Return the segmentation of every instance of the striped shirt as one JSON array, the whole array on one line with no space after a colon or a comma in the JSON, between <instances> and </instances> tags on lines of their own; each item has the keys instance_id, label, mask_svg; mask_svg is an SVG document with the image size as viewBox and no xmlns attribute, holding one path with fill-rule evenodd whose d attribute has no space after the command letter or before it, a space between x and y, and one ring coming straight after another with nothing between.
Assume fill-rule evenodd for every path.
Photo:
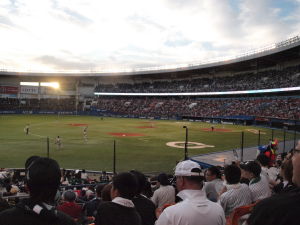
<instances>
[{"instance_id":1,"label":"striped shirt","mask_svg":"<svg viewBox=\"0 0 300 225\"><path fill-rule=\"evenodd\" d=\"M249 188L250 188L252 196L254 202L258 200L262 200L263 199L271 196L271 192L268 181L267 180L265 176L260 176L260 177L252 179L249 184Z\"/></svg>"},{"instance_id":2,"label":"striped shirt","mask_svg":"<svg viewBox=\"0 0 300 225\"><path fill-rule=\"evenodd\" d=\"M227 191L223 193L220 197L220 203L224 210L225 214L225 216L229 216L232 213L234 209L239 207L241 206L248 205L252 203L252 197L251 192L247 184L238 184L230 185L226 185L227 189Z\"/></svg>"}]
</instances>

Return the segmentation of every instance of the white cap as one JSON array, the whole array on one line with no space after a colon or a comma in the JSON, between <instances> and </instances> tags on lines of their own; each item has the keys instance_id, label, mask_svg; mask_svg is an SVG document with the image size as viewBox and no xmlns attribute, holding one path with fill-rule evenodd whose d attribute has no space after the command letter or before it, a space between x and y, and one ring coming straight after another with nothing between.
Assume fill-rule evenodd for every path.
<instances>
[{"instance_id":1,"label":"white cap","mask_svg":"<svg viewBox=\"0 0 300 225\"><path fill-rule=\"evenodd\" d=\"M175 176L202 176L201 173L201 168L199 164L195 162L190 160L185 160L187 161L183 161L179 163L178 163L175 169ZM199 172L195 172L191 171L194 169L199 169Z\"/></svg>"}]
</instances>

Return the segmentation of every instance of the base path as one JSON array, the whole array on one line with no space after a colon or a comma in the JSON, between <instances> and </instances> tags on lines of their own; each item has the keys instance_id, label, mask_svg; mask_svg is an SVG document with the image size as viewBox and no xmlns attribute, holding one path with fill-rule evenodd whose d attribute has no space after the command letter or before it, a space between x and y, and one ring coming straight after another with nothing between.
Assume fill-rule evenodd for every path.
<instances>
[{"instance_id":1,"label":"base path","mask_svg":"<svg viewBox=\"0 0 300 225\"><path fill-rule=\"evenodd\" d=\"M120 137L126 137L130 136L134 137L139 136L146 136L144 134L138 133L107 133L108 135Z\"/></svg>"},{"instance_id":2,"label":"base path","mask_svg":"<svg viewBox=\"0 0 300 225\"><path fill-rule=\"evenodd\" d=\"M200 130L208 132L232 132L234 131L230 129L217 128L213 128L215 129L212 131L212 129L210 128L203 128Z\"/></svg>"},{"instance_id":3,"label":"base path","mask_svg":"<svg viewBox=\"0 0 300 225\"><path fill-rule=\"evenodd\" d=\"M191 159L197 161L200 165L204 167L208 167L212 165L217 166L217 165L222 166L224 166L224 164L231 164L232 162L237 160L234 158L233 151L231 150L227 150L227 151L204 154L200 155L192 156ZM257 146L253 147L244 148L243 153L243 161L252 160L256 158L257 151L258 147ZM285 146L285 152L289 152L290 149L294 147L294 141L286 141ZM278 148L279 146L279 151L278 149L277 153L282 153L283 151L283 142L280 142ZM241 160L241 150L237 149L238 156L238 160L242 161Z\"/></svg>"},{"instance_id":4,"label":"base path","mask_svg":"<svg viewBox=\"0 0 300 225\"><path fill-rule=\"evenodd\" d=\"M88 126L88 124L78 123L74 123L70 124L66 124L72 126L77 126L75 127L80 126Z\"/></svg>"}]
</instances>

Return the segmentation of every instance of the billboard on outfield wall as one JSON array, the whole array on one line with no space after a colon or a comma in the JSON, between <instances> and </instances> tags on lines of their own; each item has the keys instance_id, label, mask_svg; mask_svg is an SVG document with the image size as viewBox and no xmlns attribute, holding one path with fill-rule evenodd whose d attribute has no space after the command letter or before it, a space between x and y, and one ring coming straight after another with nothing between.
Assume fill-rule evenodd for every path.
<instances>
[{"instance_id":1,"label":"billboard on outfield wall","mask_svg":"<svg viewBox=\"0 0 300 225\"><path fill-rule=\"evenodd\" d=\"M0 86L0 93L3 94L18 94L19 88L15 86Z\"/></svg>"},{"instance_id":2,"label":"billboard on outfield wall","mask_svg":"<svg viewBox=\"0 0 300 225\"><path fill-rule=\"evenodd\" d=\"M20 93L25 94L38 94L39 92L39 87L33 86L22 86L21 85L20 90L21 88Z\"/></svg>"}]
</instances>

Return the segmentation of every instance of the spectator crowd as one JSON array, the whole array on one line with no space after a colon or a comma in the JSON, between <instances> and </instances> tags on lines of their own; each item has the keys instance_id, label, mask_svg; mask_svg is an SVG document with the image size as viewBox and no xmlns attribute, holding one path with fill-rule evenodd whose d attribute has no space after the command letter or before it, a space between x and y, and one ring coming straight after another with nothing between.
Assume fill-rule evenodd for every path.
<instances>
[{"instance_id":1,"label":"spectator crowd","mask_svg":"<svg viewBox=\"0 0 300 225\"><path fill-rule=\"evenodd\" d=\"M77 224L114 225L222 225L228 224L269 225L295 225L299 223L300 173L300 140L297 144L289 153L278 154L275 160L264 153L258 154L257 158L251 161L241 162L237 161L223 167L213 166L203 170L198 163L191 160L182 161L178 163L172 176L161 172L158 176L147 177L141 172L134 170L117 174L110 176L104 171L98 179L91 179L84 170L71 172L61 170L56 160L35 156L29 157L25 163L24 179L20 179L20 174L15 174L10 178L4 169L0 174L1 185L0 212L0 224L11 225L32 224L36 225L53 224L62 225ZM21 191L28 194L13 206L9 205L5 199L7 195L15 195ZM81 184L78 189L68 183L71 179L76 184ZM24 189L18 189L17 183L21 181L25 184Z\"/></svg>"},{"instance_id":2,"label":"spectator crowd","mask_svg":"<svg viewBox=\"0 0 300 225\"><path fill-rule=\"evenodd\" d=\"M271 89L275 88L300 87L299 71L300 73L300 66L295 66L280 70L271 70L255 73L245 73L227 76L214 76L210 75L203 77L178 80L180 79L171 79L160 81L156 80L142 81L138 81L134 83L124 83L104 84L100 83L95 87L95 92L122 93L173 93L196 92L210 92L231 91L252 90Z\"/></svg>"},{"instance_id":3,"label":"spectator crowd","mask_svg":"<svg viewBox=\"0 0 300 225\"><path fill-rule=\"evenodd\" d=\"M98 99L97 105L94 105L94 109L97 109L106 112L119 115L124 115L144 117L158 117L171 118L183 116L196 117L208 117L239 116L258 116L285 119L300 119L300 97L273 97L233 98L183 98L179 97L175 98L158 97L107 97L103 96Z\"/></svg>"}]
</instances>

